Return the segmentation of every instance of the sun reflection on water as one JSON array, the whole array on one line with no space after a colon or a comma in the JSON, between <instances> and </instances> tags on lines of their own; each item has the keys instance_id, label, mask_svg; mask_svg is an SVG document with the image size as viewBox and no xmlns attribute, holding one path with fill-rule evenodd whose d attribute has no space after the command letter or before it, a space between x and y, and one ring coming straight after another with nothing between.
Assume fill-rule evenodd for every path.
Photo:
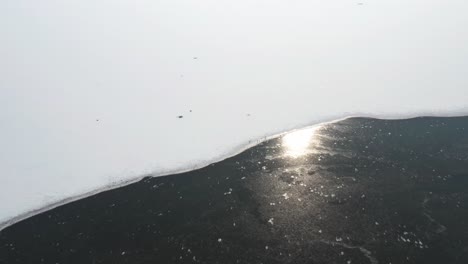
<instances>
[{"instance_id":1,"label":"sun reflection on water","mask_svg":"<svg viewBox=\"0 0 468 264\"><path fill-rule=\"evenodd\" d=\"M282 145L285 151L285 155L293 158L297 158L306 154L309 152L309 147L314 138L319 127L314 127L300 130L289 133L283 136L282 141Z\"/></svg>"}]
</instances>

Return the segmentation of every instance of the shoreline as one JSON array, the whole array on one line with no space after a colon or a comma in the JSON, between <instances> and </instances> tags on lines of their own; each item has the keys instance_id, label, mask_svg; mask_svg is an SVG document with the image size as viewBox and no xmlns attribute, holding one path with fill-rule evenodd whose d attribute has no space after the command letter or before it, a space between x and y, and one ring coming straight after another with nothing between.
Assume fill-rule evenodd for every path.
<instances>
[{"instance_id":1,"label":"shoreline","mask_svg":"<svg viewBox=\"0 0 468 264\"><path fill-rule=\"evenodd\" d=\"M29 211L2 222L0 222L0 232L9 227L28 218L35 216L63 205L71 203L97 194L129 185L138 182L147 177L161 177L184 173L204 168L212 164L217 163L237 155L248 149L268 140L279 137L285 134L299 130L330 124L353 118L358 118L382 120L407 120L419 118L454 118L468 116L468 112L464 110L451 112L453 114L435 114L435 112L411 113L405 115L377 114L365 114L367 113L346 115L345 117L337 118L326 118L322 121L310 122L293 126L289 128L280 129L279 131L273 132L269 135L250 140L246 143L240 144L236 147L220 155L216 159L201 161L195 165L185 166L171 170L165 170L157 172L145 174L128 180L112 183L102 188L91 190L79 195L63 199L34 210Z\"/></svg>"}]
</instances>

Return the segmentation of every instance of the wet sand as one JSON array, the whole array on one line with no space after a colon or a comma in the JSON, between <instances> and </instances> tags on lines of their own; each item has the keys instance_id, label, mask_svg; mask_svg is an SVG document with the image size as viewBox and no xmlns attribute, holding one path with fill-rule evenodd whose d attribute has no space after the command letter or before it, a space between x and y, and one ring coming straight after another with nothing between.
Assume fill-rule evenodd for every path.
<instances>
[{"instance_id":1,"label":"wet sand","mask_svg":"<svg viewBox=\"0 0 468 264\"><path fill-rule=\"evenodd\" d=\"M420 118L405 120L384 120L352 118L268 140L233 157L198 170L169 176L145 179L127 186L97 194L56 208L24 220L0 231L0 263L246 263L468 263L468 117L449 118Z\"/></svg>"}]
</instances>

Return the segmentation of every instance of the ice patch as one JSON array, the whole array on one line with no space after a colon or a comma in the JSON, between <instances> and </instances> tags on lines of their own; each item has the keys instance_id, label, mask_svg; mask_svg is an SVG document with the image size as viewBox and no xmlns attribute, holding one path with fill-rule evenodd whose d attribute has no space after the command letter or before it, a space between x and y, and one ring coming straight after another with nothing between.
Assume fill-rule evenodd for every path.
<instances>
[{"instance_id":1,"label":"ice patch","mask_svg":"<svg viewBox=\"0 0 468 264\"><path fill-rule=\"evenodd\" d=\"M293 5L287 2L211 1L196 4L192 1L100 1L82 0L71 4L52 0L18 0L0 2L0 32L2 36L2 52L0 88L0 123L2 133L0 159L0 229L35 213L108 189L134 182L147 175L158 176L196 169L225 158L281 132L350 116L397 118L425 115L452 115L467 114L468 59L466 1L375 1L362 7L342 1L315 2L300 0Z\"/></svg>"}]
</instances>

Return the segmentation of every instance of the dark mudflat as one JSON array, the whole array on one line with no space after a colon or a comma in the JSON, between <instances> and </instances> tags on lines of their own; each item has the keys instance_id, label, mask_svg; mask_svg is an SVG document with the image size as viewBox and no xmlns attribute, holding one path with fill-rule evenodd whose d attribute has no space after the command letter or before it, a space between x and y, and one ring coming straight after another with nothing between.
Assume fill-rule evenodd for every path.
<instances>
[{"instance_id":1,"label":"dark mudflat","mask_svg":"<svg viewBox=\"0 0 468 264\"><path fill-rule=\"evenodd\" d=\"M22 221L0 232L0 264L25 263L113 263L266 263L394 263L468 263L468 117L454 118L421 118L394 121L354 118L323 126L315 132L310 145L301 146L301 136L289 143L282 137L265 142L234 157L192 172L156 178L147 178L131 185L101 193L57 208Z\"/></svg>"}]
</instances>

